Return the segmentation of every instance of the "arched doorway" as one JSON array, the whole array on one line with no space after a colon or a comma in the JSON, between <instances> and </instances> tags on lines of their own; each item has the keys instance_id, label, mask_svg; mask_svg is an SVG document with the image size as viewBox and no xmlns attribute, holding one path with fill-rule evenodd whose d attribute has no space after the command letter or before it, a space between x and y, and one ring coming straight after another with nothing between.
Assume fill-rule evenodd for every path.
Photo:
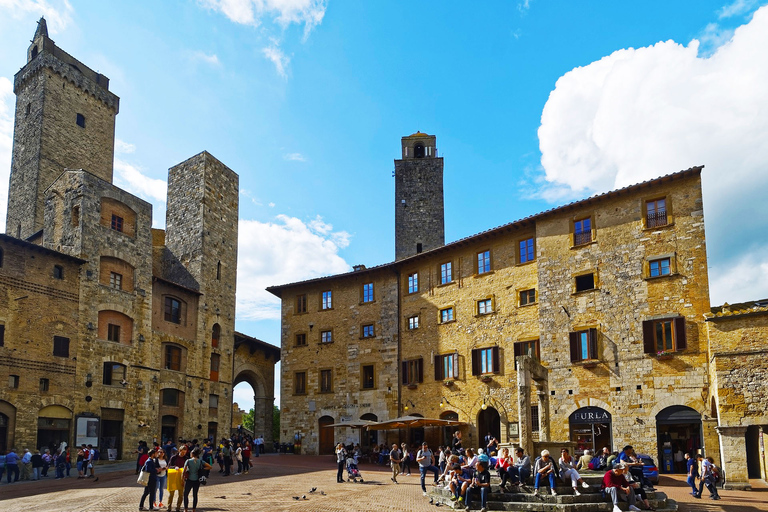
<instances>
[{"instance_id":1,"label":"arched doorway","mask_svg":"<svg viewBox=\"0 0 768 512\"><path fill-rule=\"evenodd\" d=\"M64 442L71 444L71 428L72 411L65 407L57 405L51 405L40 410L38 414L38 420L37 447L50 449L52 454Z\"/></svg>"},{"instance_id":2,"label":"arched doorway","mask_svg":"<svg viewBox=\"0 0 768 512\"><path fill-rule=\"evenodd\" d=\"M575 455L583 453L584 450L589 449L596 453L604 447L612 448L612 418L610 413L599 407L586 407L575 410L570 416L569 420L570 440L576 443L575 451Z\"/></svg>"},{"instance_id":3,"label":"arched doorway","mask_svg":"<svg viewBox=\"0 0 768 512\"><path fill-rule=\"evenodd\" d=\"M485 449L485 444L484 439L489 433L499 441L501 438L501 427L500 416L497 410L493 407L487 405L487 408L479 410L477 422L478 426L478 443Z\"/></svg>"},{"instance_id":4,"label":"arched doorway","mask_svg":"<svg viewBox=\"0 0 768 512\"><path fill-rule=\"evenodd\" d=\"M370 451L370 447L379 443L379 436L378 438L379 431L374 430L370 430L360 429L361 444L361 448L365 454ZM370 413L365 413L360 418L361 420L372 421L378 421L377 415Z\"/></svg>"},{"instance_id":5,"label":"arched doorway","mask_svg":"<svg viewBox=\"0 0 768 512\"><path fill-rule=\"evenodd\" d=\"M9 442L8 441L8 429L9 419L7 415L0 413L0 453L6 453L8 449Z\"/></svg>"},{"instance_id":6,"label":"arched doorway","mask_svg":"<svg viewBox=\"0 0 768 512\"><path fill-rule=\"evenodd\" d=\"M665 473L685 472L685 467L679 464L675 467L674 458L674 453L678 451L685 452L698 452L702 447L702 431L701 414L690 407L679 405L674 405L661 410L656 417L658 456L658 465L660 472Z\"/></svg>"},{"instance_id":7,"label":"arched doorway","mask_svg":"<svg viewBox=\"0 0 768 512\"><path fill-rule=\"evenodd\" d=\"M450 446L453 438L453 434L457 429L457 427L445 426L447 427L442 427L442 436L440 441L442 445L446 446ZM459 417L457 412L451 411L445 411L440 414L439 418L444 420L457 421Z\"/></svg>"},{"instance_id":8,"label":"arched doorway","mask_svg":"<svg viewBox=\"0 0 768 512\"><path fill-rule=\"evenodd\" d=\"M0 453L5 454L9 448L13 446L14 438L16 410L14 406L7 402L0 400Z\"/></svg>"},{"instance_id":9,"label":"arched doorway","mask_svg":"<svg viewBox=\"0 0 768 512\"><path fill-rule=\"evenodd\" d=\"M334 418L330 416L321 416L318 421L318 430L319 434L318 453L320 455L334 454L334 428L327 426L334 423Z\"/></svg>"},{"instance_id":10,"label":"arched doorway","mask_svg":"<svg viewBox=\"0 0 768 512\"><path fill-rule=\"evenodd\" d=\"M275 404L275 365L280 359L280 348L235 331L235 343L232 398L246 414L253 410L252 421L248 420L248 430L252 430L254 436L263 436L264 442L261 446L267 451L272 451L279 442L294 444L294 432L286 432L281 440L280 435L279 421L274 421L279 412ZM227 434L232 427L221 422L218 426L220 436ZM226 332L221 332L220 336L226 336Z\"/></svg>"},{"instance_id":11,"label":"arched doorway","mask_svg":"<svg viewBox=\"0 0 768 512\"><path fill-rule=\"evenodd\" d=\"M163 415L161 421L161 432L162 444L165 444L166 441L170 440L175 443L177 438L177 434L178 418L172 415Z\"/></svg>"}]
</instances>

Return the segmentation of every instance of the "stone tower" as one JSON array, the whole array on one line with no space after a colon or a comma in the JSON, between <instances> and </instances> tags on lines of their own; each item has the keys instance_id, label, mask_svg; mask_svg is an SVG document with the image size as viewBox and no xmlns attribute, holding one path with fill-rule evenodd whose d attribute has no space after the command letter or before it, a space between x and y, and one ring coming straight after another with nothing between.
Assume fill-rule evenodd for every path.
<instances>
[{"instance_id":1,"label":"stone tower","mask_svg":"<svg viewBox=\"0 0 768 512\"><path fill-rule=\"evenodd\" d=\"M198 311L197 340L206 340L201 349L206 352L199 361L212 363L210 368L188 369L198 374L212 376L210 393L220 400L218 420L220 428L227 428L231 422L232 383L226 376L232 376L233 365L238 236L239 180L238 175L210 154L205 151L169 169L165 245L176 261L170 276L174 282L198 291L201 295Z\"/></svg>"},{"instance_id":2,"label":"stone tower","mask_svg":"<svg viewBox=\"0 0 768 512\"><path fill-rule=\"evenodd\" d=\"M402 159L395 161L395 227L396 231L395 246L397 260L445 245L444 224L443 174L443 158L437 156L435 136L418 132L401 139L402 147Z\"/></svg>"},{"instance_id":3,"label":"stone tower","mask_svg":"<svg viewBox=\"0 0 768 512\"><path fill-rule=\"evenodd\" d=\"M45 191L67 168L84 170L108 182L112 183L115 119L119 109L119 98L109 91L109 78L91 69L56 46L48 36L46 21L41 18L28 51L26 64L14 77L14 92L17 98L6 232L13 236L26 239L43 229Z\"/></svg>"}]
</instances>

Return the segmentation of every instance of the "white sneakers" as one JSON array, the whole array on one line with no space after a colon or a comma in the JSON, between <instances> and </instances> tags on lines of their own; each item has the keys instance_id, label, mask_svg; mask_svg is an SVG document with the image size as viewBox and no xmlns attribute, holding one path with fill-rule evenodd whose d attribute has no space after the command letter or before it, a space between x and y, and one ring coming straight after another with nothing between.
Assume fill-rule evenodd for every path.
<instances>
[{"instance_id":1,"label":"white sneakers","mask_svg":"<svg viewBox=\"0 0 768 512\"><path fill-rule=\"evenodd\" d=\"M582 487L586 489L590 488L589 484L584 481L582 483Z\"/></svg>"},{"instance_id":2,"label":"white sneakers","mask_svg":"<svg viewBox=\"0 0 768 512\"><path fill-rule=\"evenodd\" d=\"M581 494L576 487L573 488L574 496L580 496Z\"/></svg>"},{"instance_id":3,"label":"white sneakers","mask_svg":"<svg viewBox=\"0 0 768 512\"><path fill-rule=\"evenodd\" d=\"M630 505L628 509L633 512L639 512L641 509L633 505Z\"/></svg>"},{"instance_id":4,"label":"white sneakers","mask_svg":"<svg viewBox=\"0 0 768 512\"><path fill-rule=\"evenodd\" d=\"M557 496L557 494L554 488L552 488L551 491L551 495L553 496Z\"/></svg>"},{"instance_id":5,"label":"white sneakers","mask_svg":"<svg viewBox=\"0 0 768 512\"><path fill-rule=\"evenodd\" d=\"M614 505L613 512L622 512L622 510L616 505Z\"/></svg>"}]
</instances>

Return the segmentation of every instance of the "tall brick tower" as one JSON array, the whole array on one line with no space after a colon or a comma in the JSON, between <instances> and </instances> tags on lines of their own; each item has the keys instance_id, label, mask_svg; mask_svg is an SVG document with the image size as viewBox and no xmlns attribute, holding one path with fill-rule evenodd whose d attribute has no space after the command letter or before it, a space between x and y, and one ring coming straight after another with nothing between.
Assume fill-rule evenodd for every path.
<instances>
[{"instance_id":1,"label":"tall brick tower","mask_svg":"<svg viewBox=\"0 0 768 512\"><path fill-rule=\"evenodd\" d=\"M115 121L119 108L119 98L109 91L109 78L91 69L56 46L48 36L46 20L41 18L28 51L26 64L14 77L14 92L16 96L15 124L6 230L9 235L21 238L28 238L42 229L44 220L44 202L46 190L65 169L83 169L96 176L111 183L113 168Z\"/></svg>"},{"instance_id":2,"label":"tall brick tower","mask_svg":"<svg viewBox=\"0 0 768 512\"><path fill-rule=\"evenodd\" d=\"M212 363L210 368L204 367L189 370L200 375L211 375L211 387L208 392L222 399L218 414L219 428L226 430L231 422L232 409L231 404L232 391L237 263L239 179L238 175L210 154L205 151L169 169L165 245L178 261L176 270L172 272L173 281L201 292L200 304L198 308L197 339L207 341L201 348L206 354L197 360L203 364Z\"/></svg>"},{"instance_id":3,"label":"tall brick tower","mask_svg":"<svg viewBox=\"0 0 768 512\"><path fill-rule=\"evenodd\" d=\"M418 132L401 139L402 147L402 159L395 161L395 222L396 236L395 240L396 260L401 259L445 245L444 224L443 172L443 158L437 156L435 136Z\"/></svg>"}]
</instances>

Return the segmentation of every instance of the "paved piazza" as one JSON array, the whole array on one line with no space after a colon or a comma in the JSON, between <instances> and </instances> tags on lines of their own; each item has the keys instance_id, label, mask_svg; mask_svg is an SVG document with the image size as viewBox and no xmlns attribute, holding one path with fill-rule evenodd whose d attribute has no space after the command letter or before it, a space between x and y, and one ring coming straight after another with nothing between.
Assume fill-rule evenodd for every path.
<instances>
[{"instance_id":1,"label":"paved piazza","mask_svg":"<svg viewBox=\"0 0 768 512\"><path fill-rule=\"evenodd\" d=\"M331 457L268 455L255 459L255 467L250 474L225 478L214 472L211 483L200 490L199 512L296 511L420 511L434 510L420 492L418 473L398 478L402 482L396 486L390 482L390 474L387 468L363 463L360 468L365 484L335 484L335 465ZM111 466L100 466L99 481L75 479L55 480L50 476L42 482L21 482L9 485L4 480L0 484L0 511L39 512L125 512L137 510L143 488L135 484L136 477L127 462ZM695 500L686 494L687 488L682 476L662 477L659 488L680 503L680 512L743 512L768 511L768 487L760 481L751 481L755 488L751 491L721 491L722 501ZM307 500L294 500L293 496L305 496ZM316 494L307 493L313 487L317 487Z\"/></svg>"}]
</instances>

